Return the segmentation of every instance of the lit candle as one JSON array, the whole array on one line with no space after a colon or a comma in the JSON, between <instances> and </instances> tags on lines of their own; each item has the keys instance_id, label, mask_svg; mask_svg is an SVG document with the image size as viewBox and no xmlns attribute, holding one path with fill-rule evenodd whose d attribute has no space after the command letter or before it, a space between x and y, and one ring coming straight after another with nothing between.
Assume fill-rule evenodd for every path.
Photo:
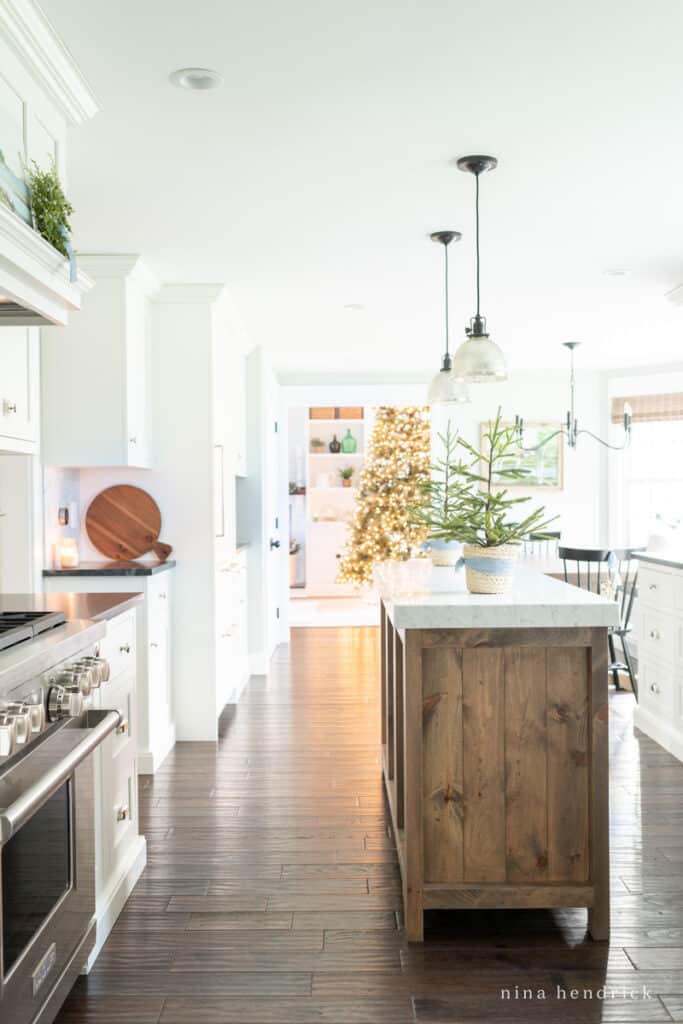
<instances>
[{"instance_id":1,"label":"lit candle","mask_svg":"<svg viewBox=\"0 0 683 1024\"><path fill-rule=\"evenodd\" d=\"M59 561L61 568L76 568L79 564L79 553L76 538L64 538L59 541L58 550Z\"/></svg>"}]
</instances>

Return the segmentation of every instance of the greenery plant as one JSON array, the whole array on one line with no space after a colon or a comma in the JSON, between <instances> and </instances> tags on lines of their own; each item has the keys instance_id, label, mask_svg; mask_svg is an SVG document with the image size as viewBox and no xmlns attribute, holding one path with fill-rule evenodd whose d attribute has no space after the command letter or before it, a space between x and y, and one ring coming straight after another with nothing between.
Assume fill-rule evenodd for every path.
<instances>
[{"instance_id":1,"label":"greenery plant","mask_svg":"<svg viewBox=\"0 0 683 1024\"><path fill-rule=\"evenodd\" d=\"M53 159L48 170L41 170L35 159L26 170L26 181L30 195L31 208L35 229L56 249L68 258L64 235L65 231L68 235L71 230L69 218L73 213L73 207L64 194Z\"/></svg>"},{"instance_id":2,"label":"greenery plant","mask_svg":"<svg viewBox=\"0 0 683 1024\"><path fill-rule=\"evenodd\" d=\"M342 480L350 480L353 476L355 471L354 467L348 466L339 469L338 473Z\"/></svg>"},{"instance_id":3,"label":"greenery plant","mask_svg":"<svg viewBox=\"0 0 683 1024\"><path fill-rule=\"evenodd\" d=\"M325 449L325 442L320 438L316 436L311 439L310 443L310 447L312 450Z\"/></svg>"},{"instance_id":4,"label":"greenery plant","mask_svg":"<svg viewBox=\"0 0 683 1024\"><path fill-rule=\"evenodd\" d=\"M422 502L411 507L411 515L415 524L428 528L431 539L457 541L483 547L522 543L531 533L540 534L558 517L545 518L545 509L542 505L519 519L515 514L518 508L530 501L530 497L511 497L499 481L519 481L529 474L527 470L510 464L515 457L520 442L516 427L502 425L500 407L494 422L490 422L484 436L482 452L461 437L454 437L450 429L441 438L445 455L432 468L433 477L421 485ZM459 448L465 456L457 457Z\"/></svg>"}]
</instances>

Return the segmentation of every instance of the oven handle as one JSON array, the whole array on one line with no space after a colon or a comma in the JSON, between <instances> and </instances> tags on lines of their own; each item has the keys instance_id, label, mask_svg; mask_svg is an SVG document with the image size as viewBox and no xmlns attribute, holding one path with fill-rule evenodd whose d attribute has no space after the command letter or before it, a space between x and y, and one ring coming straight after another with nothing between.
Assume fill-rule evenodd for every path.
<instances>
[{"instance_id":1,"label":"oven handle","mask_svg":"<svg viewBox=\"0 0 683 1024\"><path fill-rule=\"evenodd\" d=\"M88 729L87 734L79 743L54 765L50 767L11 804L0 810L0 841L5 842L12 836L59 787L72 773L75 769L121 722L121 713L113 710L106 712L100 721L94 726Z\"/></svg>"}]
</instances>

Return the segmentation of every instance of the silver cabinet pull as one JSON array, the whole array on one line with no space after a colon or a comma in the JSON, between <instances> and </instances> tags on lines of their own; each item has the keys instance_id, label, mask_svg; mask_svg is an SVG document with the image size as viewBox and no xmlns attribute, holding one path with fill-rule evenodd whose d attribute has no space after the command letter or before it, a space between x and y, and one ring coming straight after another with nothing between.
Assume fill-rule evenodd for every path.
<instances>
[{"instance_id":1,"label":"silver cabinet pull","mask_svg":"<svg viewBox=\"0 0 683 1024\"><path fill-rule=\"evenodd\" d=\"M657 584L655 583L650 583L649 586L649 590L651 591L655 591L657 588Z\"/></svg>"},{"instance_id":2,"label":"silver cabinet pull","mask_svg":"<svg viewBox=\"0 0 683 1024\"><path fill-rule=\"evenodd\" d=\"M651 632L649 634L652 639L656 640L660 639L660 635L659 631L655 628L649 631Z\"/></svg>"},{"instance_id":3,"label":"silver cabinet pull","mask_svg":"<svg viewBox=\"0 0 683 1024\"><path fill-rule=\"evenodd\" d=\"M12 402L7 399L3 399L3 415L16 414L17 412L17 406L16 402Z\"/></svg>"},{"instance_id":4,"label":"silver cabinet pull","mask_svg":"<svg viewBox=\"0 0 683 1024\"><path fill-rule=\"evenodd\" d=\"M167 594L164 592L160 592L158 596L159 596L159 599L164 600L168 599L167 598Z\"/></svg>"},{"instance_id":5,"label":"silver cabinet pull","mask_svg":"<svg viewBox=\"0 0 683 1024\"><path fill-rule=\"evenodd\" d=\"M119 648L120 653L123 653L128 654L131 652L131 648L129 643L128 643L121 645Z\"/></svg>"},{"instance_id":6,"label":"silver cabinet pull","mask_svg":"<svg viewBox=\"0 0 683 1024\"><path fill-rule=\"evenodd\" d=\"M129 443L132 444L136 444L137 442L137 438L136 436L133 436L129 437Z\"/></svg>"},{"instance_id":7,"label":"silver cabinet pull","mask_svg":"<svg viewBox=\"0 0 683 1024\"><path fill-rule=\"evenodd\" d=\"M660 689L659 685L657 683L653 683L650 687L650 691L654 694L658 694L661 692Z\"/></svg>"},{"instance_id":8,"label":"silver cabinet pull","mask_svg":"<svg viewBox=\"0 0 683 1024\"><path fill-rule=\"evenodd\" d=\"M116 822L122 822L130 819L130 808L126 805L120 805L116 810Z\"/></svg>"},{"instance_id":9,"label":"silver cabinet pull","mask_svg":"<svg viewBox=\"0 0 683 1024\"><path fill-rule=\"evenodd\" d=\"M159 646L158 642L152 641L150 643L150 647L154 648L158 648Z\"/></svg>"}]
</instances>

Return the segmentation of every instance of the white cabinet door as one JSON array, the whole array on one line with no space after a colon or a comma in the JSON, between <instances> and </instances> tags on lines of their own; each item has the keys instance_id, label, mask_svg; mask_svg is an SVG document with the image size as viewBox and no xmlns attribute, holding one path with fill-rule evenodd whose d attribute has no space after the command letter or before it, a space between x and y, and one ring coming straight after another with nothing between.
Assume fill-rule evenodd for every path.
<instances>
[{"instance_id":1,"label":"white cabinet door","mask_svg":"<svg viewBox=\"0 0 683 1024\"><path fill-rule=\"evenodd\" d=\"M164 739L173 720L172 703L170 612L170 580L167 572L149 578L147 591L147 709L149 734L148 738L149 748L154 751L164 744Z\"/></svg>"},{"instance_id":2,"label":"white cabinet door","mask_svg":"<svg viewBox=\"0 0 683 1024\"><path fill-rule=\"evenodd\" d=\"M126 436L125 441L129 465L145 468L151 465L149 446L148 415L150 332L149 303L136 282L128 282L126 292L126 327L125 338L126 382L124 399L126 418Z\"/></svg>"},{"instance_id":3,"label":"white cabinet door","mask_svg":"<svg viewBox=\"0 0 683 1024\"><path fill-rule=\"evenodd\" d=\"M0 336L0 437L33 443L37 441L38 427L38 412L39 370L38 366L37 335L35 329L19 327L4 327ZM0 447L11 451L13 446L2 443Z\"/></svg>"}]
</instances>

